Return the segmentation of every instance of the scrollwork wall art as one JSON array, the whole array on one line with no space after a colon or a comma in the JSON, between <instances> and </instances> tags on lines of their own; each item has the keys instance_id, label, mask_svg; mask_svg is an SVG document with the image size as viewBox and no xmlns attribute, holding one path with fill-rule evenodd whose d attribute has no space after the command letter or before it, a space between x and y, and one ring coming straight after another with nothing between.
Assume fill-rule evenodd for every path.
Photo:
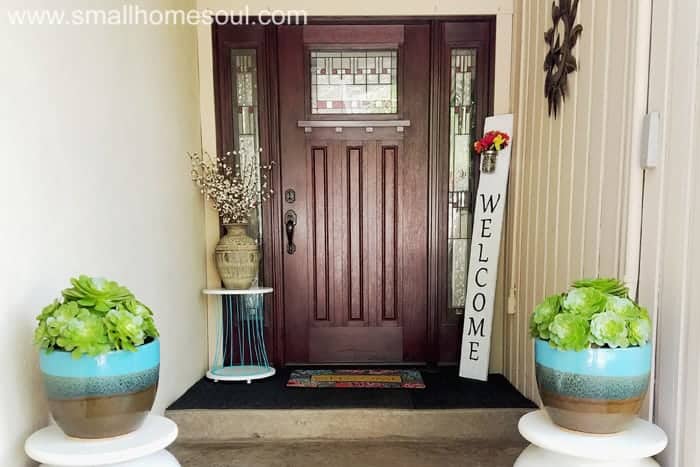
<instances>
[{"instance_id":1,"label":"scrollwork wall art","mask_svg":"<svg viewBox=\"0 0 700 467\"><path fill-rule=\"evenodd\" d=\"M544 35L545 41L549 48L544 64L544 69L546 73L545 84L545 95L548 101L548 113L556 118L558 110L568 94L568 75L577 70L578 66L576 59L573 54L573 49L583 30L583 26L575 23L579 0L559 0L552 3L552 14L553 26Z\"/></svg>"}]
</instances>

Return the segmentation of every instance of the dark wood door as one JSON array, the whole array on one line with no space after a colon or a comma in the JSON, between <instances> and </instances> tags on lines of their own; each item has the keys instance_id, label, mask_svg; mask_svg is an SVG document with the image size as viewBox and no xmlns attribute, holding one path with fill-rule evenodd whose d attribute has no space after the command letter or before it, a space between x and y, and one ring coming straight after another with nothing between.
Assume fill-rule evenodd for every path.
<instances>
[{"instance_id":1,"label":"dark wood door","mask_svg":"<svg viewBox=\"0 0 700 467\"><path fill-rule=\"evenodd\" d=\"M235 150L245 143L260 145L262 162L277 161L270 180L277 193L261 212L263 262L261 281L276 288L276 293L266 299L265 334L269 353L276 364L336 362L457 362L464 292L459 274L465 272L478 161L468 148L492 108L495 18L407 19L408 25L397 19L358 20L356 25L340 25L337 18L319 19L311 26L217 25L214 29L218 153ZM332 114L344 103L313 88L312 59L337 52L366 53L365 62L336 66L338 74L358 75L358 67L372 74L385 74L382 66L367 65L367 57L396 54L394 91L377 99L388 106L379 113ZM284 230L285 214L292 209L298 217L294 232L295 253L287 254ZM304 131L299 121L332 126ZM410 125L397 132L391 121L409 120ZM349 120L358 127L332 124L333 120ZM294 189L294 202L284 192Z\"/></svg>"},{"instance_id":2,"label":"dark wood door","mask_svg":"<svg viewBox=\"0 0 700 467\"><path fill-rule=\"evenodd\" d=\"M419 362L427 360L427 319L429 111L430 25L424 25L279 27L278 33L281 169L283 196L282 221L295 220L293 235L294 250L284 251L285 360L290 363L355 362ZM349 113L345 105L365 105L362 95L353 104L324 89L310 90L316 82L311 73L332 75L334 79L350 83L374 79L361 74L380 74L376 82L396 80L392 92L374 94L387 102L381 113ZM334 60L315 61L329 51ZM333 76L344 72L344 79ZM352 88L347 93L364 91Z\"/></svg>"}]
</instances>

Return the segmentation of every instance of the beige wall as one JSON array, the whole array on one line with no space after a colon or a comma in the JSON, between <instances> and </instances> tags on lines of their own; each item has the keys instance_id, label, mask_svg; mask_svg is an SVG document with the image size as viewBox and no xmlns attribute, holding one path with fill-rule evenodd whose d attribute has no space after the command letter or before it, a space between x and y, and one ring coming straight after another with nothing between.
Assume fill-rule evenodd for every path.
<instances>
[{"instance_id":1,"label":"beige wall","mask_svg":"<svg viewBox=\"0 0 700 467\"><path fill-rule=\"evenodd\" d=\"M205 280L203 211L201 199L193 188L184 152L200 148L195 27L45 26L8 26L5 11L0 7L0 123L0 218L0 320L2 384L0 388L0 466L15 467L29 463L21 451L25 436L47 422L48 415L38 370L37 353L32 344L34 316L66 286L69 277L81 273L107 276L128 285L138 297L153 308L162 336L162 364L157 409L161 410L203 374L206 362L204 304L199 295ZM56 2L27 2L15 0L3 7L56 6ZM71 7L94 7L94 2L72 2ZM173 4L164 0L151 5Z\"/></svg>"},{"instance_id":2,"label":"beige wall","mask_svg":"<svg viewBox=\"0 0 700 467\"><path fill-rule=\"evenodd\" d=\"M645 178L640 285L640 299L655 311L658 319L654 419L669 434L670 444L659 460L664 467L687 467L700 465L700 338L700 317L696 306L700 301L700 247L698 243L700 236L700 161L697 153L700 142L700 67L697 59L700 53L700 6L696 0L654 0L649 87L649 110L662 113L661 154L658 168L646 170Z\"/></svg>"},{"instance_id":3,"label":"beige wall","mask_svg":"<svg viewBox=\"0 0 700 467\"><path fill-rule=\"evenodd\" d=\"M444 0L429 2L406 2L399 0L382 1L366 0L347 2L316 0L278 0L271 2L255 0L247 2L250 15L257 15L260 11L289 10L303 10L310 16L365 16L369 14L378 16L395 15L407 16L414 15L496 15L496 62L494 111L498 114L511 112L511 56L514 0ZM216 153L215 115L211 27L203 25L198 27L200 106L202 122L202 143L204 150L212 154ZM500 267L494 318L494 331L489 371L503 372L503 342L505 290L502 274L504 268ZM213 260L213 252L219 236L218 218L212 209L207 209L206 216L207 262L207 284L216 288L220 283ZM240 4L229 0L197 0L198 9L240 11ZM209 299L208 326L210 335L215 335L215 317L220 305L217 299ZM213 339L209 339L209 355L212 359L215 348Z\"/></svg>"},{"instance_id":4,"label":"beige wall","mask_svg":"<svg viewBox=\"0 0 700 467\"><path fill-rule=\"evenodd\" d=\"M648 17L644 16L649 0L594 0L580 3L578 22L583 25L583 33L576 48L580 71L570 76L570 94L557 120L548 117L544 89L543 61L547 50L542 36L551 24L551 0L524 0L516 3L514 42L514 100L516 127L510 184L506 272L510 301L505 326L505 374L528 397L536 399L532 343L528 335L528 314L545 296L565 289L572 280L585 276L622 276L634 289L636 285L641 205L641 170L638 163L641 125L645 107L648 45Z\"/></svg>"}]
</instances>

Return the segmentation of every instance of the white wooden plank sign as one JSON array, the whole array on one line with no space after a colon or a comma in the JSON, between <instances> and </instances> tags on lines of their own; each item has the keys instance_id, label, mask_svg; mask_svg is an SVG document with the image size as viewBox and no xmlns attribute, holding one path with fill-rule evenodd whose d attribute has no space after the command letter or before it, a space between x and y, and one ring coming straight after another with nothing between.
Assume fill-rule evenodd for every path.
<instances>
[{"instance_id":1,"label":"white wooden plank sign","mask_svg":"<svg viewBox=\"0 0 700 467\"><path fill-rule=\"evenodd\" d=\"M472 234L466 297L459 373L461 377L486 381L488 373L495 293L503 222L511 151L511 144L499 152L495 169L492 173L481 172L477 193ZM513 122L513 114L505 114L486 118L484 132L498 130L512 136Z\"/></svg>"}]
</instances>

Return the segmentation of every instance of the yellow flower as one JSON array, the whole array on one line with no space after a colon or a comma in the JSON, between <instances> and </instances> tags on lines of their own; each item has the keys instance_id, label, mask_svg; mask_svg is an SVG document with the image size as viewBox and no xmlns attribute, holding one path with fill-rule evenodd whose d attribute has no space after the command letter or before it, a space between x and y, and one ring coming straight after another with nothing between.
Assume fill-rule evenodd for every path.
<instances>
[{"instance_id":1,"label":"yellow flower","mask_svg":"<svg viewBox=\"0 0 700 467\"><path fill-rule=\"evenodd\" d=\"M501 151L501 147L505 141L505 139L499 134L494 138L493 143L497 151Z\"/></svg>"}]
</instances>

